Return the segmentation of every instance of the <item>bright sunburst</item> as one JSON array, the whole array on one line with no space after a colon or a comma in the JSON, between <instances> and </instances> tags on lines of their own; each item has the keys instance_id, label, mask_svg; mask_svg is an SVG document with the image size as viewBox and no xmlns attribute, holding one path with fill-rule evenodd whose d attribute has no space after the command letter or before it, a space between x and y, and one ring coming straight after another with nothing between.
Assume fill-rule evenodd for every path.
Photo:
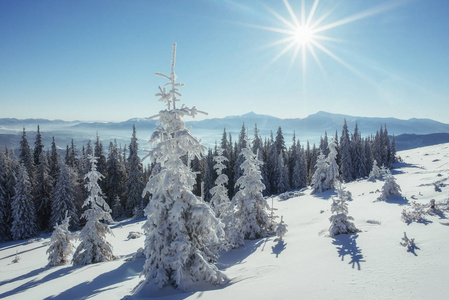
<instances>
[{"instance_id":1,"label":"bright sunburst","mask_svg":"<svg viewBox=\"0 0 449 300\"><path fill-rule=\"evenodd\" d=\"M272 59L271 63L277 61L280 57L289 52L293 52L291 60L292 65L300 55L303 75L304 79L306 71L307 56L312 56L317 65L324 71L324 69L319 58L319 53L323 53L336 61L352 72L364 79L370 81L368 78L352 67L323 44L323 41L330 42L342 41L338 39L327 35L330 31L329 30L349 23L369 17L393 8L401 4L402 1L394 1L390 2L385 5L375 7L336 21L326 23L327 18L331 15L331 11L317 14L317 9L319 4L319 0L315 0L311 8L307 11L305 5L305 0L301 0L301 7L298 14L293 10L288 0L283 0L285 7L288 12L288 19L268 7L267 10L284 25L279 28L271 27L255 26L258 28L283 34L284 37L268 46L273 46L282 44L286 46Z\"/></svg>"}]
</instances>

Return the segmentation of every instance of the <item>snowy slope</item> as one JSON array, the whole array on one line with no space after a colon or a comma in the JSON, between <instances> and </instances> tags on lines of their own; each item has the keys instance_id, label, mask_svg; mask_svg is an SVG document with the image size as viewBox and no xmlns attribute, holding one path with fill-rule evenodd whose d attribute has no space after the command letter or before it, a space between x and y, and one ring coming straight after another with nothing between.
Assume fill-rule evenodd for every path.
<instances>
[{"instance_id":1,"label":"snowy slope","mask_svg":"<svg viewBox=\"0 0 449 300\"><path fill-rule=\"evenodd\" d=\"M396 164L393 173L402 189L404 198L395 198L388 202L373 202L380 194L383 181L371 182L363 180L347 184L347 188L352 194L354 200L349 203L349 215L353 216L355 224L362 232L352 235L343 235L332 238L327 236L328 232L332 191L310 196L310 190L306 190L302 196L282 201L277 198L273 201L279 215L283 215L289 230L282 243L270 238L246 242L245 247L223 254L218 265L230 279L230 283L222 287L197 286L183 292L167 288L161 290L147 285L132 291L142 279L138 276L145 260L124 261L143 245L143 237L132 240L127 239L129 231L140 231L143 222L124 222L113 226L114 237L108 236L116 255L121 255L119 260L80 267L66 266L48 268L46 252L49 236L34 242L12 242L0 244L0 299L120 299L128 295L128 299L152 298L163 299L274 299L447 299L449 291L447 280L449 273L449 261L446 256L449 245L449 220L438 216L427 216L427 222L406 224L401 219L402 210L409 207L412 200L426 204L433 198L438 202L449 201L449 143L399 152L404 162ZM400 244L404 231L410 238L414 238L418 247L413 254ZM11 263L17 252L20 257L19 263ZM435 191L434 182L440 186L440 191Z\"/></svg>"}]
</instances>

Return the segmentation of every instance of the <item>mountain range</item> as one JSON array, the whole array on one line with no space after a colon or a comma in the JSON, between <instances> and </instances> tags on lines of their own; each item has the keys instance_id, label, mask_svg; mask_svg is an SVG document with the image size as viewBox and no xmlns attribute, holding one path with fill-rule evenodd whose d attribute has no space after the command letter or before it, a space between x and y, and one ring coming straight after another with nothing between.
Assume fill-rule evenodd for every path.
<instances>
[{"instance_id":1,"label":"mountain range","mask_svg":"<svg viewBox=\"0 0 449 300\"><path fill-rule=\"evenodd\" d=\"M398 149L407 149L412 148L417 144L426 145L449 141L449 125L429 119L409 119L360 117L340 114L335 114L321 111L304 118L288 118L284 119L252 112L238 116L187 121L186 123L194 135L200 138L206 146L210 147L221 140L224 128L228 134L230 132L235 142L243 126L248 127L250 136L253 136L255 123L262 138L270 136L272 131L275 136L277 129L281 127L287 144L291 144L293 132L301 142L319 143L319 139L326 131L329 136L334 136L336 131L340 133L345 119L349 130L353 131L356 123L363 136L374 134L382 126L386 126L390 135L395 135L398 142ZM25 126L30 145L34 140L35 132L38 124L42 135L44 145L49 146L54 135L57 144L61 149L65 149L66 145L71 143L72 137L78 147L87 143L88 139L95 140L98 134L106 148L110 141L115 139L123 146L129 142L132 132L132 127L135 123L141 149L150 148L144 141L149 139L156 126L157 121L143 118L134 118L121 122L93 122L71 121L39 119L28 119L0 118L0 145L18 148L23 129ZM434 134L427 137L421 137L430 134Z\"/></svg>"}]
</instances>

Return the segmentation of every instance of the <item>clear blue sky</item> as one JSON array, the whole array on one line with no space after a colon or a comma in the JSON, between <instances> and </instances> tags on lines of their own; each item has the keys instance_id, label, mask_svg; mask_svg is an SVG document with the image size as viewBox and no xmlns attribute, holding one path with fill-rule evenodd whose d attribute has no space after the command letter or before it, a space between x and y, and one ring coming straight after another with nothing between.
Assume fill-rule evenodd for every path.
<instances>
[{"instance_id":1,"label":"clear blue sky","mask_svg":"<svg viewBox=\"0 0 449 300\"><path fill-rule=\"evenodd\" d=\"M290 50L273 62L274 58L285 49L286 44L269 45L287 36L282 33L266 30L261 27L287 28L276 14L292 22L286 5L281 1L230 0L100 1L44 1L0 0L0 117L117 121L154 115L164 107L154 95L163 81L155 72L169 73L172 43L178 43L176 71L180 82L185 83L183 103L208 112L211 118L243 114L250 111L284 118L303 117L321 110L352 115L406 118L431 118L449 124L449 0L416 0L406 1L384 0L321 0L316 7L315 21L328 12L321 25L332 24L361 14L368 16L326 30L321 33L334 40L320 40L321 44L339 60L314 47L319 63L308 52L305 70L300 55L293 61L294 51ZM290 0L290 4L297 17L301 17L301 1ZM305 0L305 14L306 18L313 7L313 0Z\"/></svg>"}]
</instances>

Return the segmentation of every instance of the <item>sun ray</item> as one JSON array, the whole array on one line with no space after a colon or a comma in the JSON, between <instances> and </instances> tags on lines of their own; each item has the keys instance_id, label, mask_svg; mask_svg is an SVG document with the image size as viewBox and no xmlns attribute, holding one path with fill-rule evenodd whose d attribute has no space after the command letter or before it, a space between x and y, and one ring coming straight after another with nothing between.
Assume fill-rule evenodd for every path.
<instances>
[{"instance_id":1,"label":"sun ray","mask_svg":"<svg viewBox=\"0 0 449 300\"><path fill-rule=\"evenodd\" d=\"M289 42L293 42L294 38L290 36L285 38L284 38L273 42L269 44L264 45L260 48L268 48L273 47L275 46L284 44Z\"/></svg>"},{"instance_id":2,"label":"sun ray","mask_svg":"<svg viewBox=\"0 0 449 300\"><path fill-rule=\"evenodd\" d=\"M273 64L275 62L286 53L294 46L296 45L294 44L296 43L292 42L287 46L277 55L269 62L269 65Z\"/></svg>"},{"instance_id":3,"label":"sun ray","mask_svg":"<svg viewBox=\"0 0 449 300\"><path fill-rule=\"evenodd\" d=\"M319 67L322 71L323 73L327 74L327 73L324 68L323 65L322 65L320 60L316 53L315 49L312 45L308 45L308 48L311 53L312 56Z\"/></svg>"},{"instance_id":4,"label":"sun ray","mask_svg":"<svg viewBox=\"0 0 449 300\"><path fill-rule=\"evenodd\" d=\"M372 85L376 87L378 86L377 84L362 73L360 72L356 69L351 66L342 59L335 54L329 50L324 46L318 42L316 41L312 41L313 44L322 51L329 56L346 68L358 76Z\"/></svg>"},{"instance_id":5,"label":"sun ray","mask_svg":"<svg viewBox=\"0 0 449 300\"><path fill-rule=\"evenodd\" d=\"M304 27L305 25L306 16L305 15L305 0L302 0L301 3L301 16L300 21L301 27Z\"/></svg>"},{"instance_id":6,"label":"sun ray","mask_svg":"<svg viewBox=\"0 0 449 300\"><path fill-rule=\"evenodd\" d=\"M385 5L378 6L364 11L348 17L329 24L324 25L318 28L314 29L315 32L319 32L323 31L343 25L369 17L392 9L400 4L400 2L397 2L393 3L389 3Z\"/></svg>"},{"instance_id":7,"label":"sun ray","mask_svg":"<svg viewBox=\"0 0 449 300\"><path fill-rule=\"evenodd\" d=\"M295 28L295 25L287 20L276 12L271 9L270 8L265 6L268 11L279 20L283 23L289 28L292 30L296 29Z\"/></svg>"},{"instance_id":8,"label":"sun ray","mask_svg":"<svg viewBox=\"0 0 449 300\"><path fill-rule=\"evenodd\" d=\"M305 24L307 25L305 26L311 27L311 22L313 18L316 11L317 5L318 7L319 0L315 0L312 7L310 12L307 18L307 20Z\"/></svg>"},{"instance_id":9,"label":"sun ray","mask_svg":"<svg viewBox=\"0 0 449 300\"><path fill-rule=\"evenodd\" d=\"M296 26L296 27L300 27L301 25L298 20L297 17L293 11L288 1L289 0L283 0L284 4L286 7L293 21Z\"/></svg>"},{"instance_id":10,"label":"sun ray","mask_svg":"<svg viewBox=\"0 0 449 300\"><path fill-rule=\"evenodd\" d=\"M332 12L332 10L329 10L321 15L316 21L312 23L312 20L311 23L310 28L312 28L312 30L316 30L314 29L321 24L325 19L329 17L329 16Z\"/></svg>"},{"instance_id":11,"label":"sun ray","mask_svg":"<svg viewBox=\"0 0 449 300\"><path fill-rule=\"evenodd\" d=\"M331 37L320 35L314 34L314 39L317 40L323 40L337 42L345 42L345 40Z\"/></svg>"}]
</instances>

